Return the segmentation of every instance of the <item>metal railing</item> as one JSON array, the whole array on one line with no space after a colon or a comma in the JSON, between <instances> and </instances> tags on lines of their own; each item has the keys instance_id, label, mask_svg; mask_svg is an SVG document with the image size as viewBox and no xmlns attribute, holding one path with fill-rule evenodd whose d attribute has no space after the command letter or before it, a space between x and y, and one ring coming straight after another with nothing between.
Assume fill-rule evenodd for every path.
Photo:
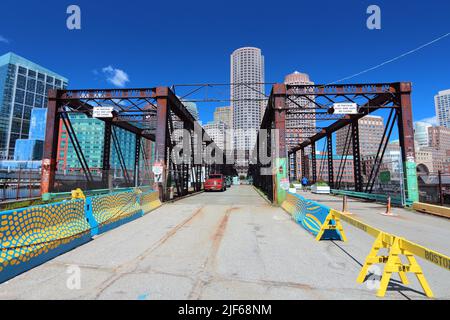
<instances>
[{"instance_id":1,"label":"metal railing","mask_svg":"<svg viewBox=\"0 0 450 320\"><path fill-rule=\"evenodd\" d=\"M13 171L9 170L0 170L0 201L4 201L13 200L35 198L40 196L40 187L41 171L34 169L18 169Z\"/></svg>"},{"instance_id":2,"label":"metal railing","mask_svg":"<svg viewBox=\"0 0 450 320\"><path fill-rule=\"evenodd\" d=\"M439 171L437 172L431 172L427 174L423 174L418 176L419 182L419 192L420 202L424 203L440 205L441 206L450 206L450 174Z\"/></svg>"}]
</instances>

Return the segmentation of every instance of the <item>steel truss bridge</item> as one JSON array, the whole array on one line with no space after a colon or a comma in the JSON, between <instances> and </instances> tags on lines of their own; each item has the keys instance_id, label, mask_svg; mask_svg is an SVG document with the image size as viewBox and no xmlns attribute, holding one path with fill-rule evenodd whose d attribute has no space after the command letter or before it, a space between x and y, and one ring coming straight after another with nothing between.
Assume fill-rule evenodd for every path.
<instances>
[{"instance_id":1,"label":"steel truss bridge","mask_svg":"<svg viewBox=\"0 0 450 320\"><path fill-rule=\"evenodd\" d=\"M393 129L397 126L402 159L405 171L405 184L408 198L414 200L417 195L417 180L415 169L414 137L411 104L411 83L390 83L321 85L296 85L272 84L270 96L258 91L259 84L203 84L135 89L116 89L56 90L49 93L46 136L41 181L41 193L54 192L59 185L55 181L60 174L57 166L60 129L64 126L76 154L87 189L102 188L111 188L111 148L116 149L125 186L135 186L140 182L139 158L149 163L149 150L143 147L149 141L153 143L154 162L163 165L162 178L153 185L158 187L162 201L169 199L171 187L175 189L176 196L182 196L202 190L201 176L214 171L230 175L237 174L234 165L226 162L225 155L189 112L181 100L206 103L230 101L208 95L197 97L202 90L241 85L258 92L255 102L268 101L260 129L267 131L266 141L257 140L257 147L253 152L249 173L255 185L263 190L272 201L279 203L283 198L282 183L294 179L299 175L308 177L311 182L317 182L321 171L326 170L328 174L328 183L331 188L342 188L342 179L347 155L353 155L354 191L372 193ZM70 114L84 114L91 118L95 106L114 106L112 118L101 118L105 127L103 139L102 168L90 168L82 147L71 122ZM364 180L362 175L358 120L378 110L387 110L388 115L383 135L371 168ZM221 163L195 159L195 152L190 152L190 159L186 159L181 163L174 162L171 155L179 139L174 133L176 129L186 129L190 134L190 150L201 150L201 155L212 149L215 160L218 152L222 159ZM117 138L116 127L136 135L134 168L126 168L122 147ZM333 135L339 130L347 130L344 150L345 158L337 169L333 164ZM340 102L357 103L359 113L348 115L334 114L333 105ZM316 145L322 140L326 141L324 151L326 155L326 168L317 168ZM272 163L264 165L261 161L261 154L280 155ZM291 124L314 119L318 124L313 128ZM297 155L300 151L301 173L297 172L290 176L290 167L297 168ZM300 138L293 142L287 139L286 132L296 132ZM196 131L201 133L203 139L196 139ZM276 129L278 134L271 137L271 129ZM276 150L272 150L271 142L275 139ZM271 174L260 174L265 167ZM307 101L307 107L299 101Z\"/></svg>"},{"instance_id":2,"label":"steel truss bridge","mask_svg":"<svg viewBox=\"0 0 450 320\"><path fill-rule=\"evenodd\" d=\"M319 141L325 139L327 165L328 183L331 188L340 188L345 163L340 165L337 171L333 163L333 134L339 130L347 130L344 152L345 156L351 153L353 157L354 191L371 193L395 125L397 126L402 160L406 174L404 179L408 199L414 200L418 198L417 181L415 165L414 134L411 101L411 82L394 83L352 84L326 85L295 85L275 84L272 89L261 125L261 130L277 129L278 133L277 137L265 136L266 141L260 141L259 136L254 152L254 163L250 165L249 175L253 177L254 184L265 192L272 201L279 203L284 199L283 191L281 185L289 176L288 166L293 166L296 170L297 152L301 153L301 176L308 177L312 183L318 182L318 173L316 153L316 146ZM361 158L359 138L358 120L380 109L387 109L389 114L381 141L366 183L364 183L361 167ZM315 130L297 128L301 133L297 144L289 147L286 142L286 133L290 119L301 120L309 120L314 119L328 124ZM356 103L358 113L344 115L334 114L334 103ZM278 155L271 175L260 174L262 168L269 169L267 164L262 164L260 154ZM278 150L271 150L271 141L275 138ZM299 101L308 101L308 107L303 106ZM294 172L292 179L298 176L298 172ZM309 150L309 159L306 157Z\"/></svg>"},{"instance_id":3,"label":"steel truss bridge","mask_svg":"<svg viewBox=\"0 0 450 320\"><path fill-rule=\"evenodd\" d=\"M41 194L55 191L58 168L57 157L59 142L60 128L64 127L78 159L88 189L101 188L111 188L111 151L112 145L116 149L126 186L136 186L139 182L139 160L145 151L144 144L149 141L154 143L154 162L160 164L163 169L161 176L155 185L160 193L161 200L169 200L172 185L175 190L175 196L184 196L192 192L198 192L202 189L201 176L213 172L231 175L235 173L233 166L222 161L208 161L203 157L199 160L194 158L194 151L190 153L190 159L184 158L182 162L173 161L172 153L180 137L175 136L175 129L185 129L189 133L191 152L196 147L202 155L208 150L212 150L212 156L225 159L225 154L208 135L169 87L157 87L155 88L129 89L117 89L55 90L49 92L46 134L42 167L41 186ZM69 115L74 114L83 114L92 119L94 107L107 106L113 107L112 117L100 118L104 123L104 136L98 139L103 139L102 166L93 173ZM116 127L135 135L134 168L126 168L122 147L117 137ZM148 162L149 154L144 154L144 161Z\"/></svg>"}]
</instances>

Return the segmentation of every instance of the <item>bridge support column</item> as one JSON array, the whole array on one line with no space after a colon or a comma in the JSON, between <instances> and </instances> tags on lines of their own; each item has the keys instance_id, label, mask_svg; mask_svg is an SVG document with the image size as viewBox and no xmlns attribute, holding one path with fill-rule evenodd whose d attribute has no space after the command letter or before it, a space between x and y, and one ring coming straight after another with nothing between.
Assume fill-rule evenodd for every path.
<instances>
[{"instance_id":1,"label":"bridge support column","mask_svg":"<svg viewBox=\"0 0 450 320\"><path fill-rule=\"evenodd\" d=\"M316 152L316 142L314 141L311 146L311 158L312 176L312 184L315 184L317 181L317 171Z\"/></svg>"},{"instance_id":2,"label":"bridge support column","mask_svg":"<svg viewBox=\"0 0 450 320\"><path fill-rule=\"evenodd\" d=\"M102 186L105 188L109 189L113 189L112 180L111 170L110 165L111 141L112 129L112 125L110 121L105 121L104 134L103 154L102 165Z\"/></svg>"},{"instance_id":3,"label":"bridge support column","mask_svg":"<svg viewBox=\"0 0 450 320\"><path fill-rule=\"evenodd\" d=\"M355 119L355 122L352 122L351 126L352 138L352 144L354 171L354 177L355 191L358 192L362 192L363 186L361 168L360 143L359 145L359 126L357 121ZM345 168L342 169L345 170Z\"/></svg>"},{"instance_id":4,"label":"bridge support column","mask_svg":"<svg viewBox=\"0 0 450 320\"><path fill-rule=\"evenodd\" d=\"M288 158L286 146L286 86L283 84L276 84L273 86L274 104L274 114L275 130L278 132L276 141L275 164L276 171L273 178L273 202L276 204L281 205L284 201L286 197L286 183L289 188L288 165Z\"/></svg>"},{"instance_id":5,"label":"bridge support column","mask_svg":"<svg viewBox=\"0 0 450 320\"><path fill-rule=\"evenodd\" d=\"M54 191L54 185L57 166L57 156L60 121L60 117L59 112L60 104L57 99L58 95L58 90L50 90L48 96L48 101L46 125L46 129L42 163L41 186L41 195L47 193Z\"/></svg>"},{"instance_id":6,"label":"bridge support column","mask_svg":"<svg viewBox=\"0 0 450 320\"><path fill-rule=\"evenodd\" d=\"M399 83L400 101L397 102L400 108L397 109L398 121L399 139L404 169L404 178L407 194L407 198L411 201L415 202L419 201L418 181L417 177L415 157L414 134L411 98L411 83Z\"/></svg>"},{"instance_id":7,"label":"bridge support column","mask_svg":"<svg viewBox=\"0 0 450 320\"><path fill-rule=\"evenodd\" d=\"M292 175L291 180L295 181L298 180L297 167L297 156L296 152L289 154L290 160L291 158L290 167L292 164L292 168L293 169L289 168L289 172L292 172Z\"/></svg>"},{"instance_id":8,"label":"bridge support column","mask_svg":"<svg viewBox=\"0 0 450 320\"><path fill-rule=\"evenodd\" d=\"M134 187L138 187L139 185L139 173L140 165L139 167L140 156L141 142L141 138L140 136L136 136L135 150L134 169Z\"/></svg>"},{"instance_id":9,"label":"bridge support column","mask_svg":"<svg viewBox=\"0 0 450 320\"><path fill-rule=\"evenodd\" d=\"M307 172L306 157L304 148L302 148L301 151L301 179L307 176Z\"/></svg>"},{"instance_id":10,"label":"bridge support column","mask_svg":"<svg viewBox=\"0 0 450 320\"><path fill-rule=\"evenodd\" d=\"M164 87L157 87L156 90L157 112L157 121L156 138L155 136L156 143L155 158L155 162L161 165L163 169L160 180L156 183L157 185L156 187L159 192L160 200L163 201L169 199L169 190L167 185L168 163L167 158L168 154L168 147L167 143L168 131L168 88Z\"/></svg>"},{"instance_id":11,"label":"bridge support column","mask_svg":"<svg viewBox=\"0 0 450 320\"><path fill-rule=\"evenodd\" d=\"M332 137L332 133L328 133L327 136L327 152L328 172L328 179L329 185L331 189L334 188L334 176L333 157L333 152Z\"/></svg>"}]
</instances>

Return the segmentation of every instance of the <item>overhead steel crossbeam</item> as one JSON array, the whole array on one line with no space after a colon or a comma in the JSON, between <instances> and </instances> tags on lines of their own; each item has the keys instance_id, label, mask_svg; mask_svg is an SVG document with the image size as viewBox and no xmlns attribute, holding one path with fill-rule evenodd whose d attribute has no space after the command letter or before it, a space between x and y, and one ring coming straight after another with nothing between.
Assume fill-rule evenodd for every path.
<instances>
[{"instance_id":1,"label":"overhead steel crossbeam","mask_svg":"<svg viewBox=\"0 0 450 320\"><path fill-rule=\"evenodd\" d=\"M267 85L271 85L274 83L248 82L243 82L237 83L216 83L194 84L176 84L171 87L172 91L184 102L203 103L214 103L237 102L266 102L268 97L261 88ZM247 89L253 93L253 96L244 98L240 98L230 97L230 92L233 88L237 88L242 87Z\"/></svg>"},{"instance_id":2,"label":"overhead steel crossbeam","mask_svg":"<svg viewBox=\"0 0 450 320\"><path fill-rule=\"evenodd\" d=\"M395 102L396 94L398 91L398 84L384 84L361 84L322 86L324 85L287 86L287 96L292 99L304 97L307 95L314 98L315 102L328 112L326 113L337 117L339 119L325 128L320 132L305 139L299 142L299 145L288 151L291 153L306 147L312 143L318 141L346 126L381 108L397 108L398 106ZM358 107L358 114L352 115L333 115L333 104L342 102L353 103L357 103ZM302 114L294 120L302 119ZM317 102L325 100L327 102Z\"/></svg>"},{"instance_id":3,"label":"overhead steel crossbeam","mask_svg":"<svg viewBox=\"0 0 450 320\"><path fill-rule=\"evenodd\" d=\"M149 89L116 89L106 90L108 89L98 90L91 89L83 90L62 90L58 102L70 110L70 112L81 112L85 114L89 117L92 117L94 107L113 107L113 118L107 120L112 120L116 126L140 136L154 141L154 136L148 134L148 130L155 129L155 123L147 120L156 116L157 108L155 98L155 88Z\"/></svg>"}]
</instances>

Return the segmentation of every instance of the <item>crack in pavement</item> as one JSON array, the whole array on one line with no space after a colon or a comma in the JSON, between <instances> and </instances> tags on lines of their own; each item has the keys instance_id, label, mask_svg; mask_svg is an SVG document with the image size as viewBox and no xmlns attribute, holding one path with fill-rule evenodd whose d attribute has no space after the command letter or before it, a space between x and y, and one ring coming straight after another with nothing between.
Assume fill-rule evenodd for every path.
<instances>
[{"instance_id":1,"label":"crack in pavement","mask_svg":"<svg viewBox=\"0 0 450 320\"><path fill-rule=\"evenodd\" d=\"M222 240L225 234L226 229L231 212L240 208L234 207L232 206L226 210L224 215L218 225L212 237L212 244L209 250L208 256L203 264L205 270L199 274L196 282L188 298L190 300L198 300L201 295L204 286L209 283L211 275L216 267L216 262L217 254L219 250ZM207 277L207 279L202 278L202 275Z\"/></svg>"}]
</instances>

